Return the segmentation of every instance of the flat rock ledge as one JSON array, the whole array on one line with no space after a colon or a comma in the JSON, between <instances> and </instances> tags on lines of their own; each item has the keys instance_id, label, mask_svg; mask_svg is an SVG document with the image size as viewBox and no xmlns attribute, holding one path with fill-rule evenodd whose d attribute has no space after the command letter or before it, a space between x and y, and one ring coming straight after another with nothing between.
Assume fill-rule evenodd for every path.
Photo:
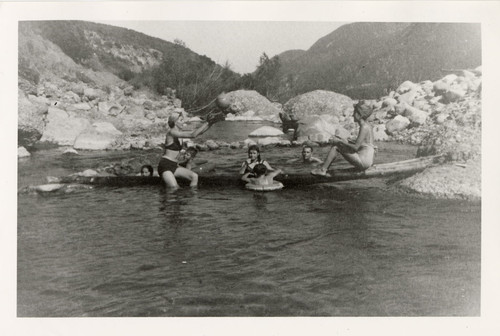
<instances>
[{"instance_id":1,"label":"flat rock ledge","mask_svg":"<svg viewBox=\"0 0 500 336\"><path fill-rule=\"evenodd\" d=\"M425 197L430 196L439 199L459 199L471 201L481 201L481 167L480 160L477 161L470 161L465 164L451 163L435 167L428 168L422 172L409 177L399 182L398 187L405 191L417 193Z\"/></svg>"}]
</instances>

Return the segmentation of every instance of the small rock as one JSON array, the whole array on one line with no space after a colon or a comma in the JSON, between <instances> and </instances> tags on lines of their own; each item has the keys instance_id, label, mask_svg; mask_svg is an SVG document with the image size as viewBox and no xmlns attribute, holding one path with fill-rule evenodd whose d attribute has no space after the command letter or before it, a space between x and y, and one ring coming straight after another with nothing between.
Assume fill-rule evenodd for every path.
<instances>
[{"instance_id":1,"label":"small rock","mask_svg":"<svg viewBox=\"0 0 500 336\"><path fill-rule=\"evenodd\" d=\"M395 133L405 129L409 126L410 122L410 120L403 116L398 116L386 123L386 127L387 133L391 135Z\"/></svg>"},{"instance_id":2,"label":"small rock","mask_svg":"<svg viewBox=\"0 0 500 336\"><path fill-rule=\"evenodd\" d=\"M23 147L18 147L18 158L28 157L32 155Z\"/></svg>"},{"instance_id":3,"label":"small rock","mask_svg":"<svg viewBox=\"0 0 500 336\"><path fill-rule=\"evenodd\" d=\"M89 177L93 176L97 176L98 174L98 172L92 169L88 169L81 172L74 174L77 176Z\"/></svg>"},{"instance_id":4,"label":"small rock","mask_svg":"<svg viewBox=\"0 0 500 336\"><path fill-rule=\"evenodd\" d=\"M61 189L66 185L64 184L47 184L43 185L40 185L35 187L34 189L39 192L51 192L56 191Z\"/></svg>"},{"instance_id":5,"label":"small rock","mask_svg":"<svg viewBox=\"0 0 500 336\"><path fill-rule=\"evenodd\" d=\"M69 148L67 149L61 154L66 155L79 155L79 153L73 148Z\"/></svg>"},{"instance_id":6,"label":"small rock","mask_svg":"<svg viewBox=\"0 0 500 336\"><path fill-rule=\"evenodd\" d=\"M213 140L207 140L205 143L209 150L217 150L219 147L219 145Z\"/></svg>"}]
</instances>

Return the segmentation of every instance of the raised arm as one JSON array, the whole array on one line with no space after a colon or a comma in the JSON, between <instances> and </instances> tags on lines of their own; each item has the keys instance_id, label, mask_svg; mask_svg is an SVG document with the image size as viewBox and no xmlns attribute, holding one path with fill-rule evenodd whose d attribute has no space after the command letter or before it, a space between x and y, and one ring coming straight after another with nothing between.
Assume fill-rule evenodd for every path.
<instances>
[{"instance_id":1,"label":"raised arm","mask_svg":"<svg viewBox=\"0 0 500 336\"><path fill-rule=\"evenodd\" d=\"M277 169L273 171L268 173L266 176L270 178L273 178L282 173L282 170L281 169Z\"/></svg>"},{"instance_id":2,"label":"raised arm","mask_svg":"<svg viewBox=\"0 0 500 336\"><path fill-rule=\"evenodd\" d=\"M239 174L241 175L245 174L245 171L248 165L247 161L245 160L242 164L240 170L239 169Z\"/></svg>"},{"instance_id":3,"label":"raised arm","mask_svg":"<svg viewBox=\"0 0 500 336\"><path fill-rule=\"evenodd\" d=\"M175 129L175 128L170 131L170 134L175 137L180 138L194 138L202 134L207 131L210 127L212 125L207 122L206 122L198 128L192 131L184 131Z\"/></svg>"}]
</instances>

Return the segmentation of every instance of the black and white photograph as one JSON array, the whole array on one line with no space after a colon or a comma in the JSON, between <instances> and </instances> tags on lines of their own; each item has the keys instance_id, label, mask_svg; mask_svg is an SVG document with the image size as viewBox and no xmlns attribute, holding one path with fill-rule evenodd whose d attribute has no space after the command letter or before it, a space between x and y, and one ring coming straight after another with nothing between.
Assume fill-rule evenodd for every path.
<instances>
[{"instance_id":1,"label":"black and white photograph","mask_svg":"<svg viewBox=\"0 0 500 336\"><path fill-rule=\"evenodd\" d=\"M419 2L263 1L131 2L0 3L2 39L2 123L9 160L4 198L7 219L2 229L7 272L3 316L8 317L7 334L76 335L101 334L140 334L139 325L160 334L316 334L363 335L382 325L398 334L447 333L484 336L500 329L494 319L499 275L498 211L494 194L498 184L496 79L498 75L499 2Z\"/></svg>"}]
</instances>

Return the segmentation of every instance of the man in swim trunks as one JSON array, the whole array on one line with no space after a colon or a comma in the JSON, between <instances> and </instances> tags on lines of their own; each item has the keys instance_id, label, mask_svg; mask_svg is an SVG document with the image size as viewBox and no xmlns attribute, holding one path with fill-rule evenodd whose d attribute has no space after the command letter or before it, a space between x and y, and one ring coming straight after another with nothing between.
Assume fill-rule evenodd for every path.
<instances>
[{"instance_id":1,"label":"man in swim trunks","mask_svg":"<svg viewBox=\"0 0 500 336\"><path fill-rule=\"evenodd\" d=\"M185 167L180 167L177 160L179 154L182 148L182 145L179 138L194 138L208 130L214 123L223 119L224 117L221 113L215 114L209 114L207 117L207 121L201 125L198 129L191 131L183 131L180 126L182 119L180 113L173 113L168 120L168 127L165 140L165 148L164 153L158 165L158 173L168 187L173 188L178 188L179 186L175 177L180 177L190 181L190 186L195 187L198 183L198 175Z\"/></svg>"},{"instance_id":2,"label":"man in swim trunks","mask_svg":"<svg viewBox=\"0 0 500 336\"><path fill-rule=\"evenodd\" d=\"M372 128L368 122L367 119L373 111L371 107L365 104L364 100L360 100L354 107L354 119L359 125L360 129L356 140L352 143L339 137L334 137L332 140L333 144L322 167L311 171L312 175L329 176L327 170L339 152L345 159L347 161L360 170L365 170L373 165L375 149L373 142L374 137Z\"/></svg>"}]
</instances>

